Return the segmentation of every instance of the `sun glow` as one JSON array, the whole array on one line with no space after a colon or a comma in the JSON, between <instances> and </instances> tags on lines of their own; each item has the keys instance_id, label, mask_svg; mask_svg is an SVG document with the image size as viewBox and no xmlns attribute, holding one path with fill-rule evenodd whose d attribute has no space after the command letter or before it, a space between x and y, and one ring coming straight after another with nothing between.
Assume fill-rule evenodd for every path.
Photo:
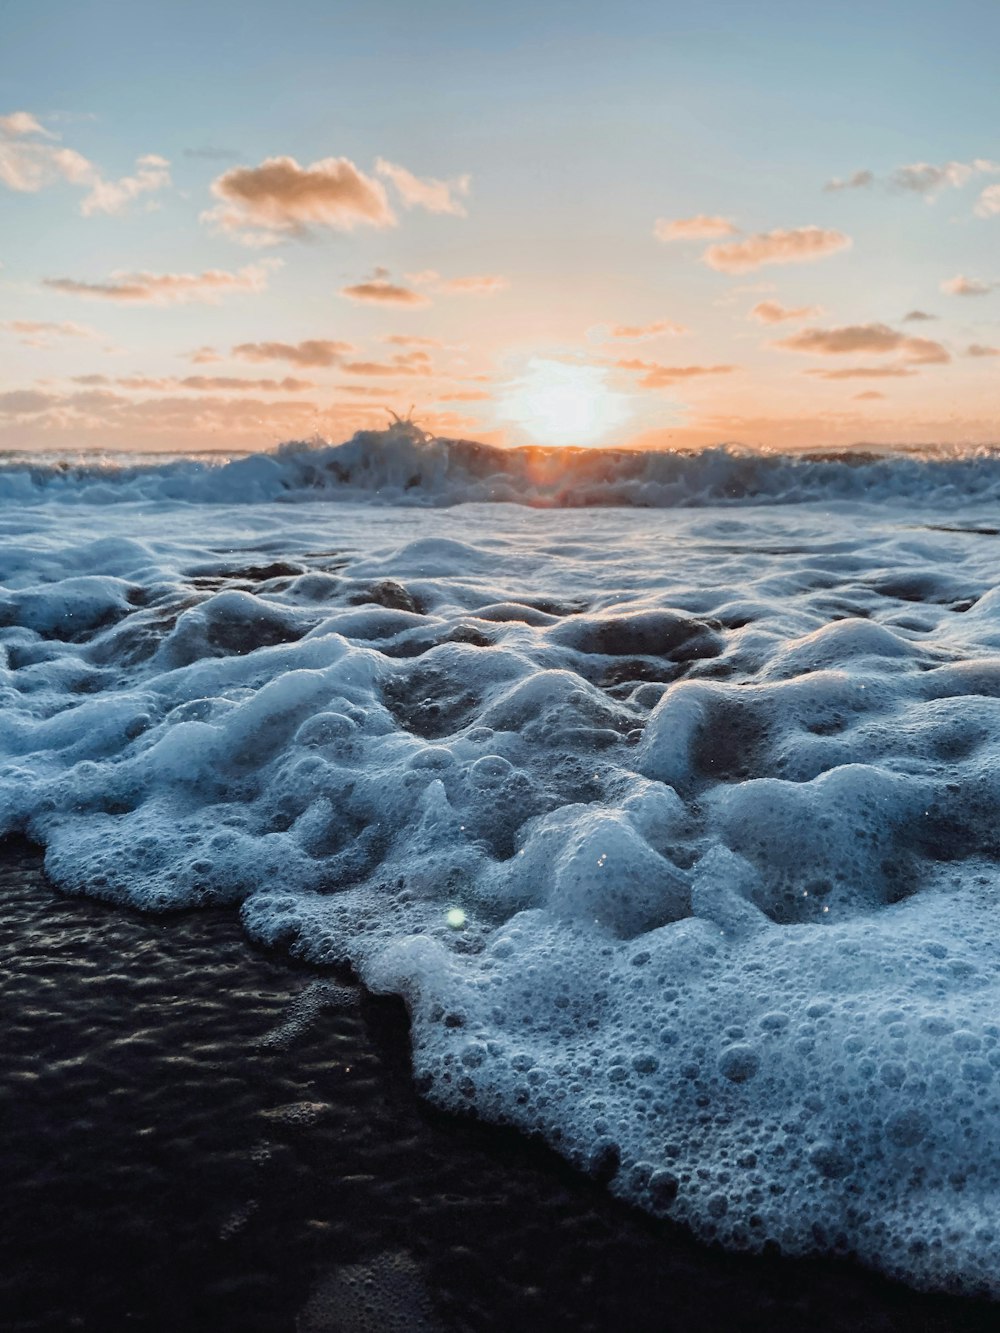
<instances>
[{"instance_id":1,"label":"sun glow","mask_svg":"<svg viewBox=\"0 0 1000 1333\"><path fill-rule=\"evenodd\" d=\"M598 366L534 358L499 398L497 410L501 419L513 423L534 443L559 446L585 446L599 444L632 417L628 396L608 388L606 368Z\"/></svg>"}]
</instances>

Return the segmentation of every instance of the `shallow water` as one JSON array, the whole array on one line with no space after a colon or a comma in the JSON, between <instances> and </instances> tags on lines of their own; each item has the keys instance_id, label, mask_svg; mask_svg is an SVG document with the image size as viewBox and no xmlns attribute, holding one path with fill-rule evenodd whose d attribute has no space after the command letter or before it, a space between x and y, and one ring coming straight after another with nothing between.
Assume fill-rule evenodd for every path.
<instances>
[{"instance_id":1,"label":"shallow water","mask_svg":"<svg viewBox=\"0 0 1000 1333\"><path fill-rule=\"evenodd\" d=\"M538 1134L624 1199L738 1250L849 1254L916 1285L999 1294L1000 1040L996 921L1000 755L1000 608L993 506L979 497L924 496L674 509L537 510L499 502L428 510L360 502L108 503L89 484L0 510L0 642L8 662L0 684L0 827L44 844L48 874L65 890L157 910L238 902L250 937L316 964L349 961L372 988L404 995L411 1011L417 1084L435 1103Z\"/></svg>"}]
</instances>

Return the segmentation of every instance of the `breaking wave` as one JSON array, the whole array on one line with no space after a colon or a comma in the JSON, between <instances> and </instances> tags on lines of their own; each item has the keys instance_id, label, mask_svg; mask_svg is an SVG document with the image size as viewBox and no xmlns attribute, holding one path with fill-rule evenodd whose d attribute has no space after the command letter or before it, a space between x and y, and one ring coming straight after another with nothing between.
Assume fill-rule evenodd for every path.
<instances>
[{"instance_id":1,"label":"breaking wave","mask_svg":"<svg viewBox=\"0 0 1000 1333\"><path fill-rule=\"evenodd\" d=\"M509 449L478 442L431 437L407 421L383 431L360 431L343 444L291 441L270 452L242 456L142 458L63 459L11 456L0 462L0 500L30 503L54 499L82 503L146 501L240 504L280 501L347 500L434 507L470 502L508 502L537 507L617 506L663 508L717 504L789 503L814 500L901 498L945 502L950 498L1000 499L1000 448L903 450L860 446L838 451L770 452L726 444L698 451L670 451L532 447Z\"/></svg>"}]
</instances>

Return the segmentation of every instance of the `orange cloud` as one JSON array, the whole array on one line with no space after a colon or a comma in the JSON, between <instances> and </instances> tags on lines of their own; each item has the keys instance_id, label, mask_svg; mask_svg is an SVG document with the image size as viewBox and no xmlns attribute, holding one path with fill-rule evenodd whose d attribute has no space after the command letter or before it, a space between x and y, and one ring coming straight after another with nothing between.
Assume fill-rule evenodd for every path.
<instances>
[{"instance_id":1,"label":"orange cloud","mask_svg":"<svg viewBox=\"0 0 1000 1333\"><path fill-rule=\"evenodd\" d=\"M873 323L865 325L845 326L828 329L803 330L773 345L784 349L815 355L900 354L904 360L917 364L947 363L951 356L941 344L928 339L910 337L884 324Z\"/></svg>"},{"instance_id":2,"label":"orange cloud","mask_svg":"<svg viewBox=\"0 0 1000 1333\"><path fill-rule=\"evenodd\" d=\"M851 238L839 231L822 229L816 225L793 229L779 229L766 233L758 233L739 242L709 247L702 256L704 262L714 269L729 273L742 273L765 266L812 262L828 257L852 246Z\"/></svg>"},{"instance_id":3,"label":"orange cloud","mask_svg":"<svg viewBox=\"0 0 1000 1333\"><path fill-rule=\"evenodd\" d=\"M441 281L435 290L445 294L480 296L491 296L509 288L509 281L500 275L471 275Z\"/></svg>"},{"instance_id":4,"label":"orange cloud","mask_svg":"<svg viewBox=\"0 0 1000 1333\"><path fill-rule=\"evenodd\" d=\"M942 282L941 290L948 294L960 296L984 296L993 291L999 284L986 282L960 274L949 280Z\"/></svg>"},{"instance_id":5,"label":"orange cloud","mask_svg":"<svg viewBox=\"0 0 1000 1333\"><path fill-rule=\"evenodd\" d=\"M661 218L656 221L653 234L661 241L710 239L737 234L738 230L729 219L720 216L700 214L689 218L673 220Z\"/></svg>"},{"instance_id":6,"label":"orange cloud","mask_svg":"<svg viewBox=\"0 0 1000 1333\"><path fill-rule=\"evenodd\" d=\"M432 366L429 356L424 352L417 351L412 353L393 356L389 362L354 362L345 364L344 370L350 373L360 375L428 375L432 373Z\"/></svg>"},{"instance_id":7,"label":"orange cloud","mask_svg":"<svg viewBox=\"0 0 1000 1333\"><path fill-rule=\"evenodd\" d=\"M187 358L194 364L211 364L219 362L224 359L215 349L209 346L203 346L187 354Z\"/></svg>"},{"instance_id":8,"label":"orange cloud","mask_svg":"<svg viewBox=\"0 0 1000 1333\"><path fill-rule=\"evenodd\" d=\"M854 401L867 401L882 400L886 398L886 395L878 391L872 390L868 390L854 395Z\"/></svg>"},{"instance_id":9,"label":"orange cloud","mask_svg":"<svg viewBox=\"0 0 1000 1333\"><path fill-rule=\"evenodd\" d=\"M439 401L446 402L454 401L467 402L488 400L492 398L492 394L485 391L459 391L440 395Z\"/></svg>"},{"instance_id":10,"label":"orange cloud","mask_svg":"<svg viewBox=\"0 0 1000 1333\"><path fill-rule=\"evenodd\" d=\"M1000 356L1000 348L981 344L974 343L969 345L966 349L965 356L976 358L993 357Z\"/></svg>"},{"instance_id":11,"label":"orange cloud","mask_svg":"<svg viewBox=\"0 0 1000 1333\"><path fill-rule=\"evenodd\" d=\"M637 359L622 359L613 363L618 367L625 370L645 372L638 387L652 389L667 387L679 381L700 377L732 373L739 368L734 365L723 365L701 366L697 365L677 366L669 366Z\"/></svg>"},{"instance_id":12,"label":"orange cloud","mask_svg":"<svg viewBox=\"0 0 1000 1333\"><path fill-rule=\"evenodd\" d=\"M325 340L307 340L294 344L276 341L240 344L231 349L234 357L253 362L280 360L304 367L329 367L339 363L346 356L355 350L352 344L343 341Z\"/></svg>"},{"instance_id":13,"label":"orange cloud","mask_svg":"<svg viewBox=\"0 0 1000 1333\"><path fill-rule=\"evenodd\" d=\"M237 272L210 269L200 274L114 273L106 282L90 283L67 278L43 279L43 285L66 294L92 299L115 301L126 303L163 305L196 302L215 303L223 296L232 292L258 292L266 289L268 272L276 261L266 261L262 264L247 266Z\"/></svg>"},{"instance_id":14,"label":"orange cloud","mask_svg":"<svg viewBox=\"0 0 1000 1333\"><path fill-rule=\"evenodd\" d=\"M382 335L379 341L387 345L406 347L428 347L439 348L443 346L440 340L434 338L408 335Z\"/></svg>"},{"instance_id":15,"label":"orange cloud","mask_svg":"<svg viewBox=\"0 0 1000 1333\"><path fill-rule=\"evenodd\" d=\"M391 182L398 192L406 208L420 207L430 212L466 216L465 208L456 196L469 194L471 178L467 173L448 182L431 178L421 179L403 167L380 158L376 160L375 172Z\"/></svg>"},{"instance_id":16,"label":"orange cloud","mask_svg":"<svg viewBox=\"0 0 1000 1333\"><path fill-rule=\"evenodd\" d=\"M666 336L680 336L691 331L687 327L673 321L659 320L646 325L599 325L588 331L588 337L597 342L619 341L646 341Z\"/></svg>"},{"instance_id":17,"label":"orange cloud","mask_svg":"<svg viewBox=\"0 0 1000 1333\"><path fill-rule=\"evenodd\" d=\"M875 379L912 377L917 375L917 371L900 366L882 366L880 367L857 367L836 369L832 370L815 368L807 370L803 373L821 379L834 381L860 379Z\"/></svg>"},{"instance_id":18,"label":"orange cloud","mask_svg":"<svg viewBox=\"0 0 1000 1333\"><path fill-rule=\"evenodd\" d=\"M250 245L270 245L289 238L302 238L315 228L351 230L358 226L387 227L396 223L382 183L368 176L347 158L325 158L303 167L293 157L273 157L254 167L235 167L213 180L211 191L222 202L202 215L202 220Z\"/></svg>"},{"instance_id":19,"label":"orange cloud","mask_svg":"<svg viewBox=\"0 0 1000 1333\"><path fill-rule=\"evenodd\" d=\"M302 392L315 387L314 381L287 377L281 380L232 376L198 376L154 378L131 376L118 378L113 382L126 389L162 392L175 389L184 389L202 392L235 391L240 392L258 391L265 392ZM82 377L77 382L93 381L98 377Z\"/></svg>"},{"instance_id":20,"label":"orange cloud","mask_svg":"<svg viewBox=\"0 0 1000 1333\"><path fill-rule=\"evenodd\" d=\"M402 285L391 281L387 270L383 268L376 268L372 277L359 283L342 288L339 294L357 303L404 306L424 306L430 304L428 297Z\"/></svg>"},{"instance_id":21,"label":"orange cloud","mask_svg":"<svg viewBox=\"0 0 1000 1333\"><path fill-rule=\"evenodd\" d=\"M786 307L776 300L767 300L758 303L749 311L749 316L761 323L770 325L795 320L806 320L818 317L824 313L822 307L816 306L806 306L794 308Z\"/></svg>"},{"instance_id":22,"label":"orange cloud","mask_svg":"<svg viewBox=\"0 0 1000 1333\"><path fill-rule=\"evenodd\" d=\"M51 339L65 337L95 339L101 336L90 328L68 321L59 322L24 320L11 320L0 323L0 328L17 335L22 344L37 348L49 348L52 344Z\"/></svg>"}]
</instances>

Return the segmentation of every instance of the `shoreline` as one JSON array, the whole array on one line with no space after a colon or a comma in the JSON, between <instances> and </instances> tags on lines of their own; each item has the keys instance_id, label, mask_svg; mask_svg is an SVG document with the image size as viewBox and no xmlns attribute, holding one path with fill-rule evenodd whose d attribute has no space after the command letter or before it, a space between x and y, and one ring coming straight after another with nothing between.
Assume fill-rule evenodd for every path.
<instances>
[{"instance_id":1,"label":"shoreline","mask_svg":"<svg viewBox=\"0 0 1000 1333\"><path fill-rule=\"evenodd\" d=\"M995 1325L996 1304L915 1291L841 1259L798 1259L726 1253L621 1204L547 1148L511 1130L444 1114L418 1098L410 1071L408 1021L401 1001L369 995L349 977L305 966L250 945L229 908L155 917L57 893L44 878L38 848L11 839L0 845L3 995L9 1023L0 1072L0 1096L9 1110L1 1144L8 1189L3 1223L2 1328L13 1333L62 1328L301 1330L366 1328L664 1330L978 1331Z\"/></svg>"}]
</instances>

